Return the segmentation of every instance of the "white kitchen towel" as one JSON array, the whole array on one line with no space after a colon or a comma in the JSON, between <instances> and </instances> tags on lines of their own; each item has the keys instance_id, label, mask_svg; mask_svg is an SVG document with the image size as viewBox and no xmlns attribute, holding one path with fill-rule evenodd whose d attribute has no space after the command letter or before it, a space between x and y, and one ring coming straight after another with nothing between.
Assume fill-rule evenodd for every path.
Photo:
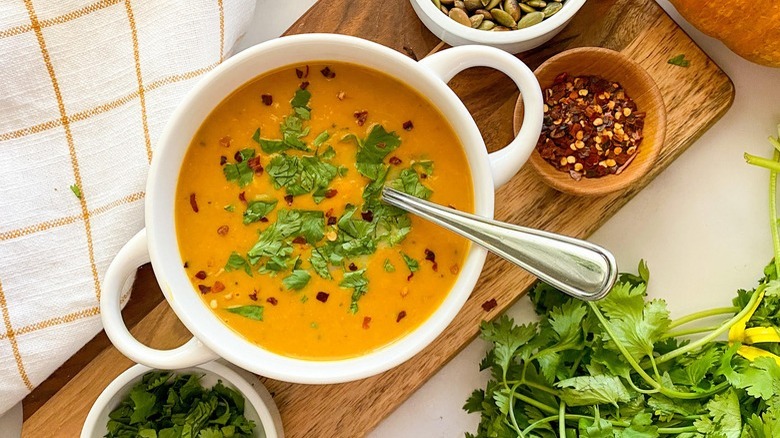
<instances>
[{"instance_id":1,"label":"white kitchen towel","mask_svg":"<svg viewBox=\"0 0 780 438\"><path fill-rule=\"evenodd\" d=\"M227 57L251 20L255 0L1 0L0 5L0 325L0 414L15 405L101 329L98 304L104 272L121 245L142 228L145 179L156 141L172 110L196 81Z\"/></svg>"}]
</instances>

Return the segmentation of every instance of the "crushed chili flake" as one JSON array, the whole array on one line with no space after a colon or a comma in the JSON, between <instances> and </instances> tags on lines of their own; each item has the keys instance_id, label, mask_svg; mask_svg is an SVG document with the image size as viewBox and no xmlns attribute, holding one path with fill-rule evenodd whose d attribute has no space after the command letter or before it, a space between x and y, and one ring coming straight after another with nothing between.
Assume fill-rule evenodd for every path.
<instances>
[{"instance_id":1,"label":"crushed chili flake","mask_svg":"<svg viewBox=\"0 0 780 438\"><path fill-rule=\"evenodd\" d=\"M305 90L307 89L310 84L308 81L303 81L299 86L300 89Z\"/></svg>"},{"instance_id":2,"label":"crushed chili flake","mask_svg":"<svg viewBox=\"0 0 780 438\"><path fill-rule=\"evenodd\" d=\"M365 211L361 212L361 216L364 221L369 222L373 222L374 216L373 212L369 210L367 211Z\"/></svg>"},{"instance_id":3,"label":"crushed chili flake","mask_svg":"<svg viewBox=\"0 0 780 438\"><path fill-rule=\"evenodd\" d=\"M325 198L331 198L335 197L338 193L339 192L335 189L327 189L324 194Z\"/></svg>"},{"instance_id":4,"label":"crushed chili flake","mask_svg":"<svg viewBox=\"0 0 780 438\"><path fill-rule=\"evenodd\" d=\"M427 179L428 177L429 176L425 173L421 173L420 176L421 179Z\"/></svg>"},{"instance_id":5,"label":"crushed chili flake","mask_svg":"<svg viewBox=\"0 0 780 438\"><path fill-rule=\"evenodd\" d=\"M634 160L643 137L645 113L637 111L637 106L619 83L595 76L570 77L566 72L556 77L552 86L544 90L544 115L542 132L536 147L542 158L560 171L569 173L573 179L596 178L612 174L619 174Z\"/></svg>"},{"instance_id":6,"label":"crushed chili flake","mask_svg":"<svg viewBox=\"0 0 780 438\"><path fill-rule=\"evenodd\" d=\"M392 165L398 166L398 165L402 164L402 160L396 156L392 156L389 160L389 163Z\"/></svg>"},{"instance_id":7,"label":"crushed chili flake","mask_svg":"<svg viewBox=\"0 0 780 438\"><path fill-rule=\"evenodd\" d=\"M407 131L411 131L412 130L414 126L411 120L409 120L403 123L403 129Z\"/></svg>"},{"instance_id":8,"label":"crushed chili flake","mask_svg":"<svg viewBox=\"0 0 780 438\"><path fill-rule=\"evenodd\" d=\"M261 217L260 220L260 222L266 223L270 221L269 220L267 217Z\"/></svg>"},{"instance_id":9,"label":"crushed chili flake","mask_svg":"<svg viewBox=\"0 0 780 438\"><path fill-rule=\"evenodd\" d=\"M223 155L224 156L220 156L220 165L223 166L227 163L227 157Z\"/></svg>"},{"instance_id":10,"label":"crushed chili flake","mask_svg":"<svg viewBox=\"0 0 780 438\"><path fill-rule=\"evenodd\" d=\"M217 233L222 236L224 236L228 234L229 230L229 226L225 225L221 225L217 230Z\"/></svg>"},{"instance_id":11,"label":"crushed chili flake","mask_svg":"<svg viewBox=\"0 0 780 438\"><path fill-rule=\"evenodd\" d=\"M196 194L195 193L191 193L189 199L192 210L196 213L200 212L199 211L199 210L196 198Z\"/></svg>"},{"instance_id":12,"label":"crushed chili flake","mask_svg":"<svg viewBox=\"0 0 780 438\"><path fill-rule=\"evenodd\" d=\"M278 304L278 300L276 298L272 297L268 297L265 301L274 306L275 306Z\"/></svg>"},{"instance_id":13,"label":"crushed chili flake","mask_svg":"<svg viewBox=\"0 0 780 438\"><path fill-rule=\"evenodd\" d=\"M297 237L293 239L292 243L297 244L305 244L307 239L302 236L297 236Z\"/></svg>"},{"instance_id":14,"label":"crushed chili flake","mask_svg":"<svg viewBox=\"0 0 780 438\"><path fill-rule=\"evenodd\" d=\"M426 248L424 251L425 255L425 260L431 261L432 263L432 268L434 272L438 272L438 264L435 259L436 257L434 252Z\"/></svg>"},{"instance_id":15,"label":"crushed chili flake","mask_svg":"<svg viewBox=\"0 0 780 438\"><path fill-rule=\"evenodd\" d=\"M273 98L271 94L262 94L261 97L262 102L267 106L268 106L272 105L273 101Z\"/></svg>"},{"instance_id":16,"label":"crushed chili flake","mask_svg":"<svg viewBox=\"0 0 780 438\"><path fill-rule=\"evenodd\" d=\"M356 117L356 122L358 126L363 126L367 120L368 115L368 111L364 110L360 110L362 111L355 111L354 114L355 119Z\"/></svg>"},{"instance_id":17,"label":"crushed chili flake","mask_svg":"<svg viewBox=\"0 0 780 438\"><path fill-rule=\"evenodd\" d=\"M257 293L258 293L257 290L254 290L252 293L248 294L248 296L251 300L256 301L258 300Z\"/></svg>"},{"instance_id":18,"label":"crushed chili flake","mask_svg":"<svg viewBox=\"0 0 780 438\"><path fill-rule=\"evenodd\" d=\"M402 311L399 312L396 319L396 322L400 322L400 321L407 316L406 312L402 310Z\"/></svg>"},{"instance_id":19,"label":"crushed chili flake","mask_svg":"<svg viewBox=\"0 0 780 438\"><path fill-rule=\"evenodd\" d=\"M307 64L305 67L305 70L303 70L296 68L295 70L297 78L299 79L307 77L309 73L309 67Z\"/></svg>"},{"instance_id":20,"label":"crushed chili flake","mask_svg":"<svg viewBox=\"0 0 780 438\"><path fill-rule=\"evenodd\" d=\"M407 281L411 281L412 277L413 279L414 274L413 272L411 273L407 276Z\"/></svg>"},{"instance_id":21,"label":"crushed chili flake","mask_svg":"<svg viewBox=\"0 0 780 438\"><path fill-rule=\"evenodd\" d=\"M206 272L201 270L195 274L195 277L198 279L203 280L207 278L207 274Z\"/></svg>"},{"instance_id":22,"label":"crushed chili flake","mask_svg":"<svg viewBox=\"0 0 780 438\"><path fill-rule=\"evenodd\" d=\"M370 323L372 319L371 317L365 316L362 323L362 328L365 329L369 329L370 327Z\"/></svg>"},{"instance_id":23,"label":"crushed chili flake","mask_svg":"<svg viewBox=\"0 0 780 438\"><path fill-rule=\"evenodd\" d=\"M242 202L246 204L247 202L245 195L245 192L240 192L238 196L238 199Z\"/></svg>"},{"instance_id":24,"label":"crushed chili flake","mask_svg":"<svg viewBox=\"0 0 780 438\"><path fill-rule=\"evenodd\" d=\"M234 160L238 163L244 162L243 161L243 157L239 150L235 152L237 153L234 154Z\"/></svg>"},{"instance_id":25,"label":"crushed chili flake","mask_svg":"<svg viewBox=\"0 0 780 438\"><path fill-rule=\"evenodd\" d=\"M358 269L357 265L354 263L350 263L350 265L348 267L350 271L357 271Z\"/></svg>"},{"instance_id":26,"label":"crushed chili flake","mask_svg":"<svg viewBox=\"0 0 780 438\"><path fill-rule=\"evenodd\" d=\"M218 293L224 290L226 288L225 287L223 283L219 281L215 281L212 288L213 290L213 292Z\"/></svg>"},{"instance_id":27,"label":"crushed chili flake","mask_svg":"<svg viewBox=\"0 0 780 438\"><path fill-rule=\"evenodd\" d=\"M184 262L183 266L185 269L189 267L189 263L188 262Z\"/></svg>"},{"instance_id":28,"label":"crushed chili flake","mask_svg":"<svg viewBox=\"0 0 780 438\"><path fill-rule=\"evenodd\" d=\"M286 195L285 194L284 199L288 206L292 206L293 202L293 195Z\"/></svg>"},{"instance_id":29,"label":"crushed chili flake","mask_svg":"<svg viewBox=\"0 0 780 438\"><path fill-rule=\"evenodd\" d=\"M262 174L264 170L263 166L261 164L260 157L258 156L256 157L250 158L247 162L248 167L253 170L256 174Z\"/></svg>"},{"instance_id":30,"label":"crushed chili flake","mask_svg":"<svg viewBox=\"0 0 780 438\"><path fill-rule=\"evenodd\" d=\"M482 304L482 307L485 312L488 312L492 310L497 306L497 302L495 298L494 298L487 301Z\"/></svg>"},{"instance_id":31,"label":"crushed chili flake","mask_svg":"<svg viewBox=\"0 0 780 438\"><path fill-rule=\"evenodd\" d=\"M231 142L232 140L230 136L224 136L219 140L219 144L224 147L229 147L231 146Z\"/></svg>"},{"instance_id":32,"label":"crushed chili flake","mask_svg":"<svg viewBox=\"0 0 780 438\"><path fill-rule=\"evenodd\" d=\"M198 287L199 291L203 294L205 294L209 293L212 289L211 287L204 285L200 284L202 285L198 285Z\"/></svg>"},{"instance_id":33,"label":"crushed chili flake","mask_svg":"<svg viewBox=\"0 0 780 438\"><path fill-rule=\"evenodd\" d=\"M328 79L332 79L335 78L336 74L336 73L329 68L329 66L327 66L320 71L324 77Z\"/></svg>"},{"instance_id":34,"label":"crushed chili flake","mask_svg":"<svg viewBox=\"0 0 780 438\"><path fill-rule=\"evenodd\" d=\"M337 99L341 101L345 99L346 95L347 94L343 91L339 91L337 94Z\"/></svg>"},{"instance_id":35,"label":"crushed chili flake","mask_svg":"<svg viewBox=\"0 0 780 438\"><path fill-rule=\"evenodd\" d=\"M319 301L323 303L327 302L329 295L328 293L323 291L319 291L316 295L316 299Z\"/></svg>"},{"instance_id":36,"label":"crushed chili flake","mask_svg":"<svg viewBox=\"0 0 780 438\"><path fill-rule=\"evenodd\" d=\"M338 219L335 217L332 216L327 218L327 225L334 225L337 223Z\"/></svg>"}]
</instances>

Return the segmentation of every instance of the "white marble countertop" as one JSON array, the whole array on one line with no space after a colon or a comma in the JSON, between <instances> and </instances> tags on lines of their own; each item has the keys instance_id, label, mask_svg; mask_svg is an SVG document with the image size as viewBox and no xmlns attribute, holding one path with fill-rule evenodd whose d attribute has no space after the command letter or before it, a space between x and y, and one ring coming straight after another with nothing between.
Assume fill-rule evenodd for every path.
<instances>
[{"instance_id":1,"label":"white marble countertop","mask_svg":"<svg viewBox=\"0 0 780 438\"><path fill-rule=\"evenodd\" d=\"M752 64L735 55L719 42L700 33L682 20L666 0L659 0L660 4L727 73L736 85L736 98L732 107L722 119L593 236L592 240L612 250L623 269L632 269L641 257L648 261L652 274L650 294L667 300L674 314L678 315L703 308L727 305L740 287L751 287L771 257L767 210L768 174L745 164L741 155L746 151L768 157L771 149L766 139L780 122L780 69L771 69ZM467 347L375 430L371 437L457 437L475 429L479 416L466 414L461 407L473 389L483 386L487 376L479 373L477 365L485 350L485 344L478 339ZM313 4L316 0L275 1L258 0L257 11L241 48L278 36ZM22 418L13 409L0 423L0 436L5 437ZM524 298L508 312L516 318L529 318L532 314Z\"/></svg>"}]
</instances>

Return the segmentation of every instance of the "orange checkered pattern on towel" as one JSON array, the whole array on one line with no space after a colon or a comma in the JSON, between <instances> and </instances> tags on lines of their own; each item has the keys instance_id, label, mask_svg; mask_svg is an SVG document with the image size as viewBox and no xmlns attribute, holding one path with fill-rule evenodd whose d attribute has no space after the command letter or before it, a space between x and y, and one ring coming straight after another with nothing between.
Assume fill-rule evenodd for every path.
<instances>
[{"instance_id":1,"label":"orange checkered pattern on towel","mask_svg":"<svg viewBox=\"0 0 780 438\"><path fill-rule=\"evenodd\" d=\"M99 305L102 278L112 258L126 241L143 227L143 206L145 181L155 142L173 109L200 76L217 66L230 52L253 16L254 0L3 0L0 4L0 322L0 414L11 408L100 330ZM77 186L81 196L77 198L70 186Z\"/></svg>"}]
</instances>

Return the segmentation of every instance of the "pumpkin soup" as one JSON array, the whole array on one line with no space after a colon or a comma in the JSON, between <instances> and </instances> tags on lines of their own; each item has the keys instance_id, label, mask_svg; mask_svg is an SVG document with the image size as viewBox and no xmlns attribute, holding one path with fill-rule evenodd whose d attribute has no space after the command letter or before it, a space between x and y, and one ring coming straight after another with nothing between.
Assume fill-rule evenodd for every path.
<instances>
[{"instance_id":1,"label":"pumpkin soup","mask_svg":"<svg viewBox=\"0 0 780 438\"><path fill-rule=\"evenodd\" d=\"M193 139L183 162L177 189L176 226L182 262L198 294L220 319L247 339L272 352L298 358L321 360L355 357L386 345L419 326L435 311L454 284L470 246L467 240L379 201L381 188L386 184L410 194L465 211L473 211L473 190L466 155L448 122L428 100L398 80L379 72L343 62L286 67L252 80L220 103L204 122Z\"/></svg>"}]
</instances>

